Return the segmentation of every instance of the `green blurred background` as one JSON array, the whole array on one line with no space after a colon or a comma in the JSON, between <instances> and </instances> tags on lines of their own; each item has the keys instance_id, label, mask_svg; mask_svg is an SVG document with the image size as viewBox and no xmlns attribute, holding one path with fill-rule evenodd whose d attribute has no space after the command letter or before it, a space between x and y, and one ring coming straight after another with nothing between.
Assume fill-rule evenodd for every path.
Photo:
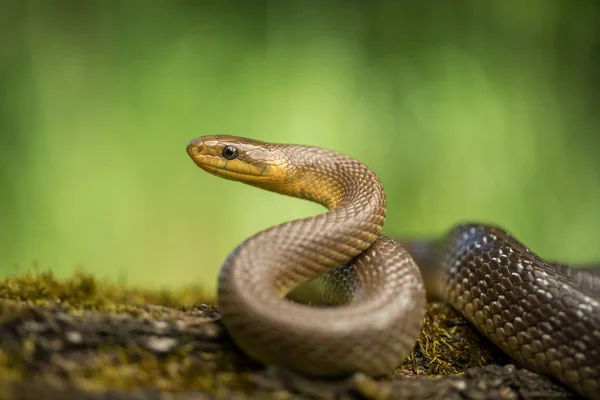
<instances>
[{"instance_id":1,"label":"green blurred background","mask_svg":"<svg viewBox=\"0 0 600 400\"><path fill-rule=\"evenodd\" d=\"M276 223L321 212L321 207L212 177L197 168L184 152L188 140L204 134L227 133L270 141L312 144L336 149L365 161L381 178L389 194L386 232L405 236L440 235L459 221L472 220L502 224L544 257L576 262L600 260L600 104L600 35L597 19L600 9L597 1L517 0L489 1L467 0L448 2L346 1L17 1L3 0L0 4L0 273L4 276L36 267L65 277L80 267L102 278L138 286L171 287L199 283L213 291L218 269L229 252L245 238Z\"/></svg>"}]
</instances>

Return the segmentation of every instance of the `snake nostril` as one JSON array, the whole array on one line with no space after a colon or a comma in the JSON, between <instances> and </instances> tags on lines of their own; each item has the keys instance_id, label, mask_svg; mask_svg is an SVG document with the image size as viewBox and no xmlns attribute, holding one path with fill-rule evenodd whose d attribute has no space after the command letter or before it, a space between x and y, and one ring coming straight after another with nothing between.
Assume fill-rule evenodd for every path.
<instances>
[{"instance_id":1,"label":"snake nostril","mask_svg":"<svg viewBox=\"0 0 600 400\"><path fill-rule=\"evenodd\" d=\"M192 156L198 154L198 148L197 143L198 139L193 139L195 140L190 141L186 147L186 150L189 156Z\"/></svg>"}]
</instances>

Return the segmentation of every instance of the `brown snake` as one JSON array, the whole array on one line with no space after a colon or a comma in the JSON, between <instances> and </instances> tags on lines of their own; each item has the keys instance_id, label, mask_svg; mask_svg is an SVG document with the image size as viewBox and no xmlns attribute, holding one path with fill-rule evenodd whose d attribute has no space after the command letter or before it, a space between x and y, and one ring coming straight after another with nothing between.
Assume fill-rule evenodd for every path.
<instances>
[{"instance_id":1,"label":"brown snake","mask_svg":"<svg viewBox=\"0 0 600 400\"><path fill-rule=\"evenodd\" d=\"M330 210L314 217L284 223L254 235L238 246L228 257L219 274L218 299L226 327L234 340L247 354L264 363L282 365L310 375L335 376L359 371L372 375L388 374L404 360L413 347L422 325L426 302L425 289L430 297L446 301L459 311L487 337L520 364L532 370L552 376L586 397L600 399L600 275L597 269L586 271L546 262L500 228L479 224L460 225L438 242L406 244L422 269L425 282L411 256L402 246L380 234L386 214L386 200L381 182L369 168L353 158L322 148L294 145L273 144L231 136L204 136L191 141L187 147L188 154L199 167L212 174L272 191L317 202ZM317 277L323 301L338 307L312 307L284 299L294 288Z\"/></svg>"}]
</instances>

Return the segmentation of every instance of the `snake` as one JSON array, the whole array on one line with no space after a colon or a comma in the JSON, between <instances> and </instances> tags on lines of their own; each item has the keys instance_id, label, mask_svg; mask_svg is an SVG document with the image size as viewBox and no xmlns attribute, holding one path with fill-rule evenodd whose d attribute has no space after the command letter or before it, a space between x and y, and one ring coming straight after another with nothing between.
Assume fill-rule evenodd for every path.
<instances>
[{"instance_id":1,"label":"snake","mask_svg":"<svg viewBox=\"0 0 600 400\"><path fill-rule=\"evenodd\" d=\"M210 174L270 191L319 203L327 208L323 213L273 226L246 239L228 255L218 274L217 297L224 324L233 341L250 357L264 364L277 365L311 376L329 378L361 372L371 376L385 376L405 360L413 348L423 325L427 301L431 299L449 303L485 336L520 365L561 382L579 394L592 399L600 399L600 268L583 269L543 260L501 227L482 223L460 223L439 239L401 243L381 234L386 214L386 198L381 180L365 164L345 154L314 146L269 143L230 135L201 136L188 143L187 152L196 165ZM293 301L293 293L300 288L313 285L314 303Z\"/></svg>"}]
</instances>

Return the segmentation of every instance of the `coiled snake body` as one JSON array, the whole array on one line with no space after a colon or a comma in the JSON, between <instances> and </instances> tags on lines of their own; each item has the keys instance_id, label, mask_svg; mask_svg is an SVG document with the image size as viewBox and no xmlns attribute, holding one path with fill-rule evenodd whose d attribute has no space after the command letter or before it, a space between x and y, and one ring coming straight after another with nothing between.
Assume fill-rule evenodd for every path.
<instances>
[{"instance_id":1,"label":"coiled snake body","mask_svg":"<svg viewBox=\"0 0 600 400\"><path fill-rule=\"evenodd\" d=\"M341 375L359 371L372 375L382 375L390 372L406 358L421 329L426 302L425 289L430 297L447 301L458 310L486 336L519 363L532 370L550 375L587 397L600 399L600 274L545 262L500 228L478 224L460 225L437 243L406 243L422 270L425 282L414 260L402 246L380 234L386 214L386 200L380 180L362 163L345 155L317 147L272 144L231 136L205 136L188 143L187 152L197 165L209 173L276 192L317 202L330 210L314 217L284 223L261 232L243 242L229 255L220 272L218 283L218 299L226 327L236 343L252 357L264 363L283 365L304 373L323 376ZM285 296L298 286L317 277L323 301L338 307L311 307L286 300Z\"/></svg>"}]
</instances>

